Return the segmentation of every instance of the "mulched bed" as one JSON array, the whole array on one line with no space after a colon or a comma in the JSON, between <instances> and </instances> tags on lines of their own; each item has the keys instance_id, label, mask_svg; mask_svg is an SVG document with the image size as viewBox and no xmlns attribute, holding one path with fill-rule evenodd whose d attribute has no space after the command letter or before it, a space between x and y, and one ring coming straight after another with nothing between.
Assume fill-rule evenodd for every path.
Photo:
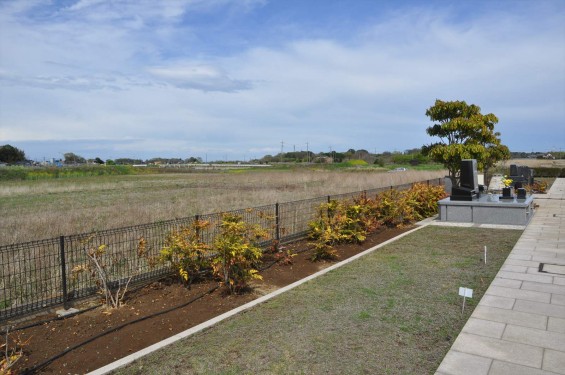
<instances>
[{"instance_id":1,"label":"mulched bed","mask_svg":"<svg viewBox=\"0 0 565 375\"><path fill-rule=\"evenodd\" d=\"M189 289L169 279L159 281L128 293L124 306L119 309L107 310L96 308L66 319L46 322L31 328L12 332L9 338L19 338L20 342L30 341L24 347L24 357L16 363L15 369L23 372L56 356L61 356L32 373L59 374L72 374L89 372L203 322L268 293L312 274L335 263L329 261L311 262L312 253L306 241L299 241L285 247L300 253L293 258L293 263L289 265L276 263L260 272L264 280L253 282L251 291L241 295L227 295L219 289L206 293L217 286L217 282L207 282L195 284ZM363 244L350 244L337 247L339 258L339 262L411 229L412 227L382 229L368 236ZM22 326L52 318L55 315L51 312L18 325ZM271 265L274 259L272 254L265 254L264 265ZM136 322L140 319L168 309L172 311ZM84 309L89 305L84 304L75 308ZM93 340L85 345L79 345L89 340ZM111 333L102 335L105 331ZM174 308L186 304L184 307Z\"/></svg>"}]
</instances>

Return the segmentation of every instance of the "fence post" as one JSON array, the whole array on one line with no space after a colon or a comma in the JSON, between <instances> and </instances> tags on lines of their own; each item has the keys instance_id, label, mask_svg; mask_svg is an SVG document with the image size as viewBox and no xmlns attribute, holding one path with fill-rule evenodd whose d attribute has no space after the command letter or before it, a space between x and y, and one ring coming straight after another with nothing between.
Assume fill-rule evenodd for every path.
<instances>
[{"instance_id":1,"label":"fence post","mask_svg":"<svg viewBox=\"0 0 565 375\"><path fill-rule=\"evenodd\" d=\"M64 236L60 236L60 246L61 268L62 281L63 297L63 305L65 310L69 309L68 302L67 278L66 272L66 268L65 247L65 238Z\"/></svg>"},{"instance_id":2,"label":"fence post","mask_svg":"<svg viewBox=\"0 0 565 375\"><path fill-rule=\"evenodd\" d=\"M278 245L280 241L280 226L279 207L279 202L275 203L275 238L278 248Z\"/></svg>"},{"instance_id":3,"label":"fence post","mask_svg":"<svg viewBox=\"0 0 565 375\"><path fill-rule=\"evenodd\" d=\"M198 241L200 241L200 230L199 221L200 217L197 213L195 216L195 228Z\"/></svg>"}]
</instances>

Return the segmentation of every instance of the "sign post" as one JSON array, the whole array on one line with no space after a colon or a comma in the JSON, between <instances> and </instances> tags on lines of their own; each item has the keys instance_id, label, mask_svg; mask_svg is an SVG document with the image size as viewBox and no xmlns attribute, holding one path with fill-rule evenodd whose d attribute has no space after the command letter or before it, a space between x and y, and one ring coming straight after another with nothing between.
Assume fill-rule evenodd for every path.
<instances>
[{"instance_id":1,"label":"sign post","mask_svg":"<svg viewBox=\"0 0 565 375\"><path fill-rule=\"evenodd\" d=\"M468 288L462 287L460 287L459 290L459 295L464 297L463 298L462 313L463 315L464 311L466 298L472 298L473 292L473 290Z\"/></svg>"}]
</instances>

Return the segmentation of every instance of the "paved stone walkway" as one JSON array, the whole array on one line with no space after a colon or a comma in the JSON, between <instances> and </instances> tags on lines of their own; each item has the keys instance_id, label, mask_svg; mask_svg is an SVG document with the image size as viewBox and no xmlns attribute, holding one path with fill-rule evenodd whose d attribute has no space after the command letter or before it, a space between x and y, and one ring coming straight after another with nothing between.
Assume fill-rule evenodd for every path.
<instances>
[{"instance_id":1,"label":"paved stone walkway","mask_svg":"<svg viewBox=\"0 0 565 375\"><path fill-rule=\"evenodd\" d=\"M436 374L494 375L505 374L520 375L565 374L565 178L556 180L548 194L536 196L535 203L540 206L499 272L439 367ZM540 272L540 263L544 264L545 272Z\"/></svg>"}]
</instances>

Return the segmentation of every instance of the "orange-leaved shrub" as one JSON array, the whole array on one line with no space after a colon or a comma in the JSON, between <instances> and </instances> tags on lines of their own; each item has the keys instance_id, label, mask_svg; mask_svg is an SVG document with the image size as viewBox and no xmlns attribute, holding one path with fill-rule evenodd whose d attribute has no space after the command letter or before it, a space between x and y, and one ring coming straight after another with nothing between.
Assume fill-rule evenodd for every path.
<instances>
[{"instance_id":1,"label":"orange-leaved shrub","mask_svg":"<svg viewBox=\"0 0 565 375\"><path fill-rule=\"evenodd\" d=\"M336 258L337 254L333 247L337 244L342 243L362 243L366 238L367 234L377 229L380 225L375 216L375 202L367 197L364 193L350 201L343 201L331 200L330 202L322 204L318 209L318 219L309 223L309 238L315 240L312 243L314 250L313 260L328 259Z\"/></svg>"},{"instance_id":2,"label":"orange-leaved shrub","mask_svg":"<svg viewBox=\"0 0 565 375\"><path fill-rule=\"evenodd\" d=\"M223 215L219 234L214 241L213 248L216 253L212 260L212 267L214 275L220 279L223 285L225 285L230 293L237 293L243 291L247 285L248 281L252 279L261 279L257 269L262 253L261 248L256 244L259 240L268 238L268 232L257 224L251 224L244 221L241 215L227 213Z\"/></svg>"},{"instance_id":3,"label":"orange-leaved shrub","mask_svg":"<svg viewBox=\"0 0 565 375\"><path fill-rule=\"evenodd\" d=\"M314 260L338 257L334 246L340 243L348 243L363 242L368 234L381 226L394 227L400 227L436 214L438 209L437 202L447 196L442 186L431 186L424 184L414 184L410 189L401 191L393 189L387 190L376 195L374 199L368 198L364 193L349 201L341 201L333 200L319 206L317 219L309 223L309 238L313 240L312 244L315 251Z\"/></svg>"},{"instance_id":4,"label":"orange-leaved shrub","mask_svg":"<svg viewBox=\"0 0 565 375\"><path fill-rule=\"evenodd\" d=\"M416 183L407 191L410 197L409 201L414 205L414 209L417 216L415 220L421 220L434 215L438 213L438 201L447 197L448 196L444 189L444 187L439 185L433 186L420 183Z\"/></svg>"},{"instance_id":5,"label":"orange-leaved shrub","mask_svg":"<svg viewBox=\"0 0 565 375\"><path fill-rule=\"evenodd\" d=\"M443 186L432 186L424 184L414 184L410 189L401 191L393 189L378 194L376 198L377 210L377 216L382 224L391 227L400 227L431 216L437 213L438 209L438 201L448 196L444 190Z\"/></svg>"},{"instance_id":6,"label":"orange-leaved shrub","mask_svg":"<svg viewBox=\"0 0 565 375\"><path fill-rule=\"evenodd\" d=\"M201 273L210 268L210 246L203 242L200 237L200 232L211 225L208 221L196 220L191 225L182 227L171 231L167 236L165 240L165 246L161 249L159 260L164 263L169 263L177 270L178 274L182 281L190 287L193 281L199 277Z\"/></svg>"}]
</instances>

